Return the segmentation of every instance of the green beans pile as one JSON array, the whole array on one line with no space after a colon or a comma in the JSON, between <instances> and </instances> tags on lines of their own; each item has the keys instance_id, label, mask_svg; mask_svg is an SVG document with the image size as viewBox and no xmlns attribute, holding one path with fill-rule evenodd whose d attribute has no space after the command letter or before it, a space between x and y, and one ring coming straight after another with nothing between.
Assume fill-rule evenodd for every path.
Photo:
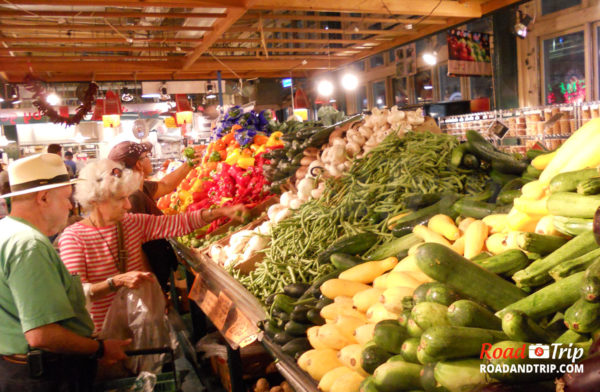
<instances>
[{"instance_id":1,"label":"green beans pile","mask_svg":"<svg viewBox=\"0 0 600 392\"><path fill-rule=\"evenodd\" d=\"M258 300L263 300L270 294L281 291L287 284L299 282L309 283L333 270L333 266L328 263L320 266L315 257L339 237L365 231L372 231L380 235L380 243L391 237L387 227L387 220L406 208L405 198L413 195L447 191L471 194L481 192L488 178L483 172L449 168L450 152L459 143L454 137L442 134L420 133L407 133L403 138L391 134L376 148L363 158L355 160L350 170L337 180L328 180L322 197L318 200L312 200L304 204L291 216L273 227L271 245L265 251L265 259L250 273L244 276L235 270L230 271Z\"/></svg>"}]
</instances>

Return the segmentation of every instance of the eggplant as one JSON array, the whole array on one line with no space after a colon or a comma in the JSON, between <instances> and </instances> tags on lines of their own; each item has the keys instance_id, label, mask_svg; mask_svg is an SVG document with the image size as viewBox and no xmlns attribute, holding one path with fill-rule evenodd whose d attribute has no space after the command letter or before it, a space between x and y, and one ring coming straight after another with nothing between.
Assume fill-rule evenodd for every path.
<instances>
[{"instance_id":1,"label":"eggplant","mask_svg":"<svg viewBox=\"0 0 600 392\"><path fill-rule=\"evenodd\" d=\"M554 392L556 388L553 381L546 381L544 382L529 383L519 384L511 384L497 383L497 382L480 386L472 390L471 392L539 392Z\"/></svg>"},{"instance_id":2,"label":"eggplant","mask_svg":"<svg viewBox=\"0 0 600 392\"><path fill-rule=\"evenodd\" d=\"M600 390L600 355L597 354L589 357L584 360L579 362L578 365L583 365L584 369L584 373L568 373L556 382L557 391L570 392L588 392Z\"/></svg>"}]
</instances>

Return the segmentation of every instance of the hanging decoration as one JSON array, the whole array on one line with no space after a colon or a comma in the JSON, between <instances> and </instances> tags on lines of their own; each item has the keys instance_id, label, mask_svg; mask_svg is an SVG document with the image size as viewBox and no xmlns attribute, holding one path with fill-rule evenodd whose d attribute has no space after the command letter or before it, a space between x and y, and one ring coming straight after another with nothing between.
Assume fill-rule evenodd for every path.
<instances>
[{"instance_id":1,"label":"hanging decoration","mask_svg":"<svg viewBox=\"0 0 600 392\"><path fill-rule=\"evenodd\" d=\"M63 116L52 107L46 100L48 94L41 82L41 81L31 74L29 74L24 78L25 87L27 90L33 93L33 105L45 116L49 118L51 122L68 126L79 124L84 117L90 112L98 87L94 82L90 82L83 98L82 103L77 109L74 115L67 116Z\"/></svg>"},{"instance_id":2,"label":"hanging decoration","mask_svg":"<svg viewBox=\"0 0 600 392\"><path fill-rule=\"evenodd\" d=\"M104 101L104 109L102 117L103 124L104 128L117 128L120 124L120 118L122 113L120 100L117 94L110 89L106 94Z\"/></svg>"},{"instance_id":3,"label":"hanging decoration","mask_svg":"<svg viewBox=\"0 0 600 392\"><path fill-rule=\"evenodd\" d=\"M191 124L193 121L193 110L190 103L185 94L176 94L175 98L176 106L176 116L175 118L178 125L182 126L186 124Z\"/></svg>"}]
</instances>

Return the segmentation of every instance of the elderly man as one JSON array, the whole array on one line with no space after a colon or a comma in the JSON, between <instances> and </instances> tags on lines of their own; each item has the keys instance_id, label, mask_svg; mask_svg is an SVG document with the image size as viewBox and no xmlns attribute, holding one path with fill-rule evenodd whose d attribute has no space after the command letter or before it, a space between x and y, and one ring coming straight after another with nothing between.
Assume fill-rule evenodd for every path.
<instances>
[{"instance_id":1,"label":"elderly man","mask_svg":"<svg viewBox=\"0 0 600 392\"><path fill-rule=\"evenodd\" d=\"M55 154L39 154L15 161L8 169L11 192L1 197L11 197L12 207L10 215L0 221L0 391L91 391L99 358L109 364L125 358L124 347L131 341L113 340L100 341L92 338L93 323L85 307L85 299L81 282L78 276L70 274L47 238L59 231L66 225L70 208L71 182L61 157Z\"/></svg>"}]
</instances>

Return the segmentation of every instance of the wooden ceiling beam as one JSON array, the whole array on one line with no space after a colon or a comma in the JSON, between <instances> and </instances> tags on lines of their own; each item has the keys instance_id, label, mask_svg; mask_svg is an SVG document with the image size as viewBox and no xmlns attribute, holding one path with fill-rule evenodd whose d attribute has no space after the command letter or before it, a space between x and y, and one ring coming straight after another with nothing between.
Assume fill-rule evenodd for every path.
<instances>
[{"instance_id":1,"label":"wooden ceiling beam","mask_svg":"<svg viewBox=\"0 0 600 392\"><path fill-rule=\"evenodd\" d=\"M181 47L179 51L173 47L152 46L148 47L142 46L138 47L134 46L70 46L66 47L64 46L21 45L17 46L10 46L7 48L0 47L0 53L15 52L55 52L59 53L80 52L148 52L152 51L170 53L178 53L192 51L193 47Z\"/></svg>"},{"instance_id":2,"label":"wooden ceiling beam","mask_svg":"<svg viewBox=\"0 0 600 392\"><path fill-rule=\"evenodd\" d=\"M216 8L245 7L246 0L175 0L171 1L165 0L51 0L11 0L9 4L18 5L61 5L72 6L119 7L146 8L162 7L167 8Z\"/></svg>"},{"instance_id":3,"label":"wooden ceiling beam","mask_svg":"<svg viewBox=\"0 0 600 392\"><path fill-rule=\"evenodd\" d=\"M373 13L378 14L385 13L395 15L424 15L450 17L478 18L482 16L482 8L479 2L471 1L460 2L447 0L422 0L418 1L410 0L346 0L342 1L336 0L255 0L250 8L258 10L277 10L300 11L327 12L358 13Z\"/></svg>"},{"instance_id":4,"label":"wooden ceiling beam","mask_svg":"<svg viewBox=\"0 0 600 392\"><path fill-rule=\"evenodd\" d=\"M518 3L522 2L522 0L491 0L483 3L482 4L482 10L483 14L486 14L505 7Z\"/></svg>"},{"instance_id":5,"label":"wooden ceiling beam","mask_svg":"<svg viewBox=\"0 0 600 392\"><path fill-rule=\"evenodd\" d=\"M324 70L339 66L344 60L333 57L329 60L312 60L308 56L306 64L301 59L289 60L275 60L265 61L261 59L237 60L222 61L227 67L216 61L206 58L193 64L186 72L210 72L220 70L224 71L230 68L237 72L252 72L257 70L266 71L278 71L294 69L299 71L304 70ZM111 73L156 72L176 72L181 71L183 61L169 59L168 61L150 62L107 61L101 62L85 61L85 57L80 57L78 67L97 74ZM33 73L58 72L75 72L71 63L62 61L38 61L28 57L12 57L9 59L0 61L0 69L8 73L17 73L30 69Z\"/></svg>"},{"instance_id":6,"label":"wooden ceiling beam","mask_svg":"<svg viewBox=\"0 0 600 392\"><path fill-rule=\"evenodd\" d=\"M184 72L176 73L168 72L136 73L135 77L132 73L110 73L94 75L92 72L88 73L60 73L44 74L42 79L46 82L88 82L93 79L98 82L111 81L155 81L178 80L198 80L215 79L217 76L215 70L210 72ZM259 77L270 78L289 77L289 71L254 71L252 72L239 72L238 75L243 78L248 78ZM22 71L17 73L11 73L6 75L8 83L22 83L27 73ZM226 70L224 70L221 75L223 79L233 79L238 80L237 76ZM313 71L303 71L309 76Z\"/></svg>"},{"instance_id":7,"label":"wooden ceiling beam","mask_svg":"<svg viewBox=\"0 0 600 392\"><path fill-rule=\"evenodd\" d=\"M62 31L68 31L77 30L95 32L114 31L115 29L122 32L133 31L167 31L171 32L194 31L213 31L213 26L147 26L133 25L129 26L121 25L115 25L111 26L107 25L65 24L48 25L34 24L30 25L10 24L4 22L0 26L0 31L53 31L57 30Z\"/></svg>"},{"instance_id":8,"label":"wooden ceiling beam","mask_svg":"<svg viewBox=\"0 0 600 392\"><path fill-rule=\"evenodd\" d=\"M11 43L25 43L29 42L34 43L57 43L73 45L79 43L124 43L126 40L121 37L52 37L38 36L0 37L0 42ZM132 37L133 43L196 43L201 42L203 38L138 38Z\"/></svg>"},{"instance_id":9,"label":"wooden ceiling beam","mask_svg":"<svg viewBox=\"0 0 600 392\"><path fill-rule=\"evenodd\" d=\"M166 61L174 57L160 56L121 56L117 55L103 56L65 56L61 55L53 56L12 56L0 55L0 62L6 61L28 59L32 61L121 61L125 60L130 61ZM0 54L5 53L4 50L0 50Z\"/></svg>"},{"instance_id":10,"label":"wooden ceiling beam","mask_svg":"<svg viewBox=\"0 0 600 392\"><path fill-rule=\"evenodd\" d=\"M134 63L151 61L156 62L173 60L173 56L121 56L117 55L101 56L77 56L69 55L65 56L61 55L23 56L7 56L5 51L0 49L0 62L16 60L20 61L24 59L37 62L42 61L61 61L78 62L82 61L89 62L113 62L115 61L136 62ZM247 54L243 56L216 56L219 60L236 61L241 61L261 59L266 59L261 55L255 55ZM302 60L307 59L307 56L295 55L270 55L268 60ZM330 56L324 55L314 55L309 57L312 60L329 60ZM337 61L351 56L345 56L336 55L331 57L332 60Z\"/></svg>"},{"instance_id":11,"label":"wooden ceiling beam","mask_svg":"<svg viewBox=\"0 0 600 392\"><path fill-rule=\"evenodd\" d=\"M332 49L324 48L277 48L267 47L267 51L275 53L293 52L302 53L328 53L326 52L335 53L350 51L355 51L356 53L360 49L346 48L330 48ZM255 51L261 51L265 49L257 46L258 47L237 47L217 48L213 47L206 50L211 53L226 52L232 52Z\"/></svg>"},{"instance_id":12,"label":"wooden ceiling beam","mask_svg":"<svg viewBox=\"0 0 600 392\"><path fill-rule=\"evenodd\" d=\"M362 17L340 16L329 16L307 15L285 14L279 14L267 13L262 15L263 19L278 20L318 21L331 22L367 23L403 23L408 24L415 23L419 19L413 19L397 17L394 15L390 15L386 17ZM433 18L427 18L420 23L423 24L446 25L446 19ZM258 17L259 13L252 13L248 12L242 19L250 19Z\"/></svg>"},{"instance_id":13,"label":"wooden ceiling beam","mask_svg":"<svg viewBox=\"0 0 600 392\"><path fill-rule=\"evenodd\" d=\"M370 44L384 42L392 38L385 38L377 37L368 40L338 39L312 39L308 38L304 39L265 39L266 43L280 43L303 44L301 43L310 44ZM221 39L217 40L217 43L243 43L258 44L262 41L259 39L238 39L234 38L228 39Z\"/></svg>"},{"instance_id":14,"label":"wooden ceiling beam","mask_svg":"<svg viewBox=\"0 0 600 392\"><path fill-rule=\"evenodd\" d=\"M182 70L184 71L190 68L202 54L214 44L237 20L244 15L247 10L246 8L239 8L229 8L227 18L216 23L215 30L204 35L201 43L197 45L194 51L187 55L187 58L183 65Z\"/></svg>"},{"instance_id":15,"label":"wooden ceiling beam","mask_svg":"<svg viewBox=\"0 0 600 392\"><path fill-rule=\"evenodd\" d=\"M175 13L145 12L140 11L136 12L125 11L121 12L99 11L63 11L37 10L33 11L0 9L0 17L21 17L36 18L32 13L38 16L45 17L93 18L159 18L172 19L176 18L187 19L196 19L225 18L227 13L185 13L179 12Z\"/></svg>"},{"instance_id":16,"label":"wooden ceiling beam","mask_svg":"<svg viewBox=\"0 0 600 392\"><path fill-rule=\"evenodd\" d=\"M327 34L332 34L355 35L359 34L364 35L379 35L390 36L407 35L411 34L411 30L386 30L364 29L348 29L350 30L338 29L312 28L263 28L264 33L265 32L294 33L304 33ZM229 30L228 33L241 32L254 31L249 27L243 26L245 27L235 27Z\"/></svg>"}]
</instances>

